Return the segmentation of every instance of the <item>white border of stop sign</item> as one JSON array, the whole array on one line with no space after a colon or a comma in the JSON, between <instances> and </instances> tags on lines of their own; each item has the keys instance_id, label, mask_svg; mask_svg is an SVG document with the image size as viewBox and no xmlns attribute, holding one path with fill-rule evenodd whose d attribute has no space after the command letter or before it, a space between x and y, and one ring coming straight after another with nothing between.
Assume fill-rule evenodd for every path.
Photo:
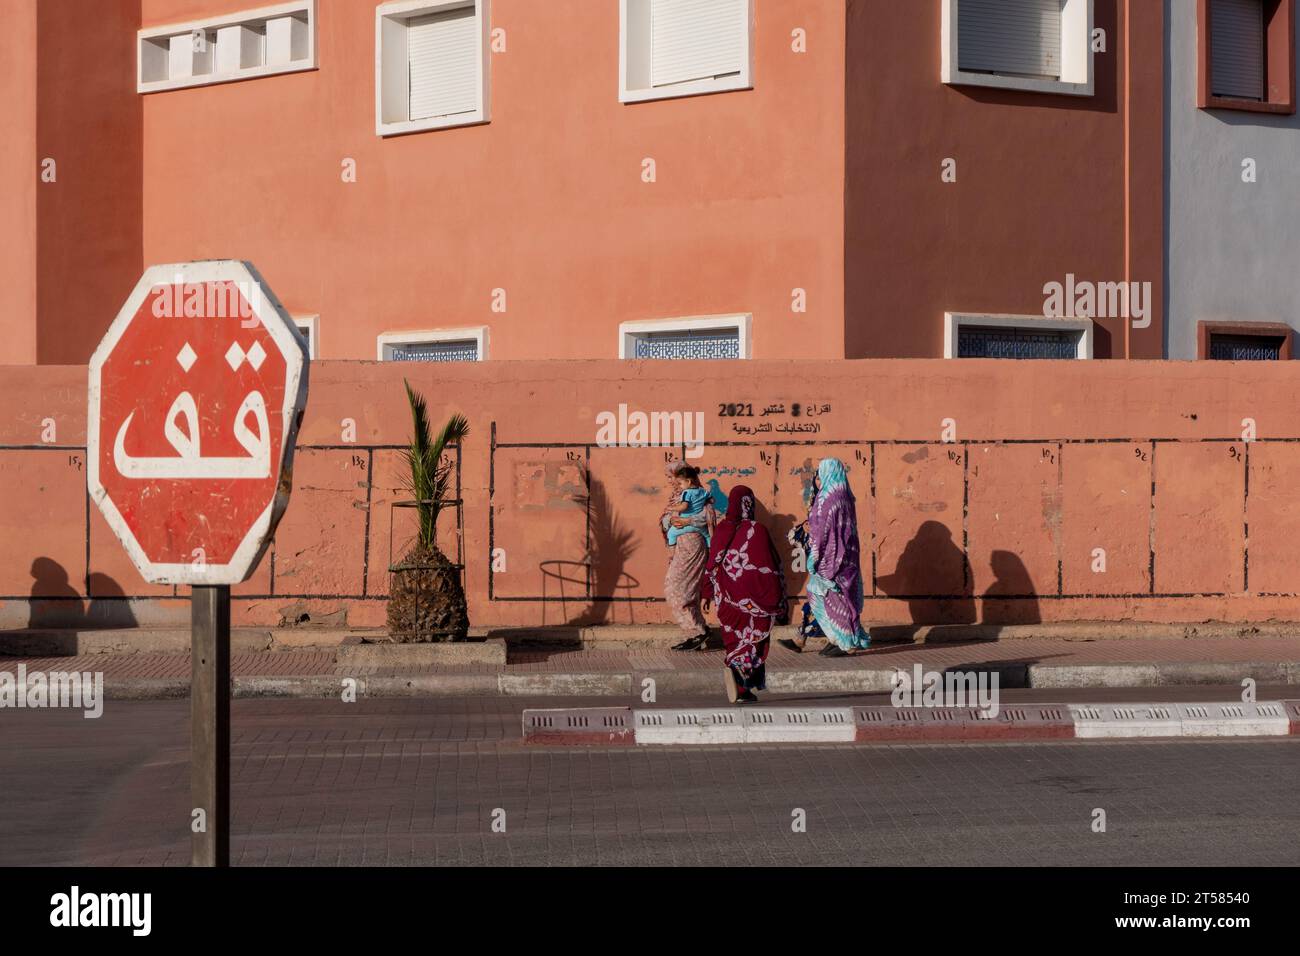
<instances>
[{"instance_id":1,"label":"white border of stop sign","mask_svg":"<svg viewBox=\"0 0 1300 956\"><path fill-rule=\"evenodd\" d=\"M274 530L287 506L291 488L292 458L307 394L308 345L286 311L252 263L232 259L154 266L147 269L108 330L89 362L87 438L87 482L90 495L144 578L150 583L210 586L239 584L252 576L271 541ZM283 409L266 409L269 416L279 415L283 440L280 445L279 460L270 462L270 472L277 477L275 494L251 526L227 564L214 564L204 556L179 564L151 562L100 480L100 451L101 374L103 366L152 291L160 287L232 282L244 295L259 323L266 329L285 359L286 371Z\"/></svg>"}]
</instances>

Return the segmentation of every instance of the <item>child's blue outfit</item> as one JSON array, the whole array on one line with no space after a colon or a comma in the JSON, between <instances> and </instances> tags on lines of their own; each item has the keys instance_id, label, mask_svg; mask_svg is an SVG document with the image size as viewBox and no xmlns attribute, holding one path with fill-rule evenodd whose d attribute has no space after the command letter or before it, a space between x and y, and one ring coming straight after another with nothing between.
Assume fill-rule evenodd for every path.
<instances>
[{"instance_id":1,"label":"child's blue outfit","mask_svg":"<svg viewBox=\"0 0 1300 956\"><path fill-rule=\"evenodd\" d=\"M688 488L681 493L681 501L687 504L688 508L677 517L689 519L702 515L707 504L711 499L710 491L703 488ZM706 523L702 520L681 528L673 526L670 518L666 517L663 522L667 535L668 546L674 546L681 535L692 533L702 534L708 544L709 535Z\"/></svg>"}]
</instances>

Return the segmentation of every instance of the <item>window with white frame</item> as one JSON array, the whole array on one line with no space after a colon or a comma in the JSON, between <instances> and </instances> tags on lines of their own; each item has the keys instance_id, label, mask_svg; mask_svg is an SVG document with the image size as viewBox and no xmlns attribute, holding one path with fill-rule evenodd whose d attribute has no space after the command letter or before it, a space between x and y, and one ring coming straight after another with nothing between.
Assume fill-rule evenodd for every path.
<instances>
[{"instance_id":1,"label":"window with white frame","mask_svg":"<svg viewBox=\"0 0 1300 956\"><path fill-rule=\"evenodd\" d=\"M945 316L945 358L1072 359L1089 359L1093 357L1093 321L1088 319L1047 318L1043 316L947 312Z\"/></svg>"},{"instance_id":2,"label":"window with white frame","mask_svg":"<svg viewBox=\"0 0 1300 956\"><path fill-rule=\"evenodd\" d=\"M138 56L137 92L148 93L316 69L316 0L298 0L203 20L148 28L137 32Z\"/></svg>"},{"instance_id":3,"label":"window with white frame","mask_svg":"<svg viewBox=\"0 0 1300 956\"><path fill-rule=\"evenodd\" d=\"M747 359L751 357L751 315L731 315L648 321L626 322L619 329L619 358L626 359L710 360L723 359Z\"/></svg>"},{"instance_id":4,"label":"window with white frame","mask_svg":"<svg viewBox=\"0 0 1300 956\"><path fill-rule=\"evenodd\" d=\"M383 361L412 362L455 362L487 360L488 331L486 326L467 328L385 333L378 336L378 360Z\"/></svg>"},{"instance_id":5,"label":"window with white frame","mask_svg":"<svg viewBox=\"0 0 1300 956\"><path fill-rule=\"evenodd\" d=\"M376 132L382 136L482 123L489 120L489 0L406 0L381 4L376 11Z\"/></svg>"},{"instance_id":6,"label":"window with white frame","mask_svg":"<svg viewBox=\"0 0 1300 956\"><path fill-rule=\"evenodd\" d=\"M753 0L620 0L620 100L626 103L752 88L753 58Z\"/></svg>"},{"instance_id":7,"label":"window with white frame","mask_svg":"<svg viewBox=\"0 0 1300 956\"><path fill-rule=\"evenodd\" d=\"M1093 0L942 0L942 82L957 85L975 85L1073 95L1093 95L1095 88L1092 50Z\"/></svg>"}]
</instances>

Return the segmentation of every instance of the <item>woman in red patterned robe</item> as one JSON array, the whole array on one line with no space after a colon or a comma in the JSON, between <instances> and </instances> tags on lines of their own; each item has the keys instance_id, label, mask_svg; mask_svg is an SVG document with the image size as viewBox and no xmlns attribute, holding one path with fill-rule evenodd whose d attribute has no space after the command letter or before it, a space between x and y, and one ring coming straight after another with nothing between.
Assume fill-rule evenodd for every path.
<instances>
[{"instance_id":1,"label":"woman in red patterned robe","mask_svg":"<svg viewBox=\"0 0 1300 956\"><path fill-rule=\"evenodd\" d=\"M754 691L765 689L765 663L770 647L770 633L774 622L787 616L787 609L783 569L770 535L765 527L755 519L756 503L752 490L742 485L731 489L726 517L715 530L701 586L706 609L710 602L715 604L726 650L726 679L732 701L738 705L757 701Z\"/></svg>"}]
</instances>

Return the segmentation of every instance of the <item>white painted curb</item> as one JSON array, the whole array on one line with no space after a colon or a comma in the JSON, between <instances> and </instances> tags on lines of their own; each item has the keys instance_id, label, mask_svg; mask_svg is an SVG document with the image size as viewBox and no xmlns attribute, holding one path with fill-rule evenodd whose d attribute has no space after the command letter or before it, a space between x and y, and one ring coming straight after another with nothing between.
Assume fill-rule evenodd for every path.
<instances>
[{"instance_id":1,"label":"white painted curb","mask_svg":"<svg viewBox=\"0 0 1300 956\"><path fill-rule=\"evenodd\" d=\"M996 719L980 719L977 711L959 708L815 707L723 707L682 709L580 708L523 711L524 743L554 744L683 745L712 744L902 742L925 740L1006 740L1252 737L1300 735L1300 701L1267 701L1261 702L1070 704L1007 705Z\"/></svg>"},{"instance_id":2,"label":"white painted curb","mask_svg":"<svg viewBox=\"0 0 1300 956\"><path fill-rule=\"evenodd\" d=\"M636 743L665 745L684 744L724 744L745 742L745 729L739 709L684 709L634 710L634 731Z\"/></svg>"},{"instance_id":3,"label":"white painted curb","mask_svg":"<svg viewBox=\"0 0 1300 956\"><path fill-rule=\"evenodd\" d=\"M643 709L634 710L635 743L656 745L812 742L853 742L857 731L852 707L808 708L771 708Z\"/></svg>"},{"instance_id":4,"label":"white painted curb","mask_svg":"<svg viewBox=\"0 0 1300 956\"><path fill-rule=\"evenodd\" d=\"M1252 703L1139 704L1068 705L1074 720L1075 736L1079 738L1273 736L1290 735L1290 721L1281 702Z\"/></svg>"}]
</instances>

